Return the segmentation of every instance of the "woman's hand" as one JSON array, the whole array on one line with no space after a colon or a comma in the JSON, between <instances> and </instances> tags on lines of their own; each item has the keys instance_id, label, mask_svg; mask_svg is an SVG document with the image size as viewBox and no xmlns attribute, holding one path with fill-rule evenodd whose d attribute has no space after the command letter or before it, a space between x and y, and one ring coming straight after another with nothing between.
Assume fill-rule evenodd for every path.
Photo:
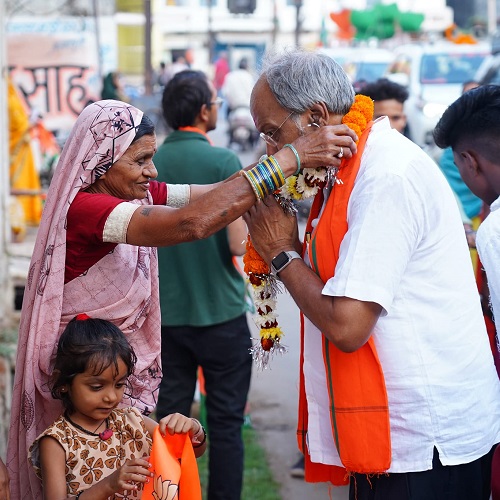
<instances>
[{"instance_id":1,"label":"woman's hand","mask_svg":"<svg viewBox=\"0 0 500 500\"><path fill-rule=\"evenodd\" d=\"M7 469L3 461L0 458L0 500L10 500L10 490L9 483L10 483Z\"/></svg>"},{"instance_id":2,"label":"woman's hand","mask_svg":"<svg viewBox=\"0 0 500 500\"><path fill-rule=\"evenodd\" d=\"M282 251L295 250L300 253L301 249L301 245L298 236L298 229L296 217L286 214L273 196L268 196L260 203L255 204L244 216L244 219L247 224L251 237L252 243L257 251L265 261L269 264L274 257Z\"/></svg>"},{"instance_id":3,"label":"woman's hand","mask_svg":"<svg viewBox=\"0 0 500 500\"><path fill-rule=\"evenodd\" d=\"M356 153L357 149L356 142L358 138L354 131L342 124L343 125L327 125L323 126L297 138L292 144L296 149L299 155L301 162L301 169L306 168L313 168L327 166L339 167L341 162L342 158L350 158Z\"/></svg>"}]
</instances>

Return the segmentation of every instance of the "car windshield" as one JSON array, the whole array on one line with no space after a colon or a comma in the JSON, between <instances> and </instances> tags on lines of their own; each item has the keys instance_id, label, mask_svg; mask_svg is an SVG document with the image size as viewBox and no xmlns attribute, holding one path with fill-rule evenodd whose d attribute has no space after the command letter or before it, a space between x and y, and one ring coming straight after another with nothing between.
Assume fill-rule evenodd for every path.
<instances>
[{"instance_id":1,"label":"car windshield","mask_svg":"<svg viewBox=\"0 0 500 500\"><path fill-rule=\"evenodd\" d=\"M356 73L356 80L363 80L369 82L373 82L380 78L382 78L386 72L388 68L389 64L388 62L359 62Z\"/></svg>"},{"instance_id":2,"label":"car windshield","mask_svg":"<svg viewBox=\"0 0 500 500\"><path fill-rule=\"evenodd\" d=\"M442 54L428 54L422 56L421 65L421 75L420 82L423 84L461 84L466 81L473 79L476 71L487 54L470 53L460 54L440 53Z\"/></svg>"}]
</instances>

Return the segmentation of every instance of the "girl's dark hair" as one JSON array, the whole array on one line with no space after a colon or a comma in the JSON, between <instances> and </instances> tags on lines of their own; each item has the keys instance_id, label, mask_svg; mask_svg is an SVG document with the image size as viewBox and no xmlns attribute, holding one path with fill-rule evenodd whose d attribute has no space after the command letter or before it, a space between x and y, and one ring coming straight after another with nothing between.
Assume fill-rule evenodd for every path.
<instances>
[{"instance_id":1,"label":"girl's dark hair","mask_svg":"<svg viewBox=\"0 0 500 500\"><path fill-rule=\"evenodd\" d=\"M118 359L122 360L127 368L127 377L133 373L135 365L137 359L132 347L123 333L117 326L107 320L90 318L86 319L79 319L75 317L68 324L59 339L51 385L51 393L53 398L62 400L65 409L71 413L74 409L67 391L60 391L65 386L70 386L75 376L91 368L95 375L99 375L112 364L118 372Z\"/></svg>"},{"instance_id":2,"label":"girl's dark hair","mask_svg":"<svg viewBox=\"0 0 500 500\"><path fill-rule=\"evenodd\" d=\"M147 115L143 114L142 119L138 127L137 126L136 134L132 142L133 143L142 137L146 135L155 135L155 127L152 121Z\"/></svg>"}]
</instances>

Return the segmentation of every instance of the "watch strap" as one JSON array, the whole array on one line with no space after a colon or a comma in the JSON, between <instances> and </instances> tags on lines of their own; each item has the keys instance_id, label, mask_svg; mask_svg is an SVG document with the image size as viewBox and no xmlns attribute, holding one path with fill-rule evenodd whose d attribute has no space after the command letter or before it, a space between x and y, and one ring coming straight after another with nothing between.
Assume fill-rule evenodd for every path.
<instances>
[{"instance_id":1,"label":"watch strap","mask_svg":"<svg viewBox=\"0 0 500 500\"><path fill-rule=\"evenodd\" d=\"M271 266L273 272L276 276L288 266L292 260L297 259L302 259L302 257L298 252L294 251L283 251L274 258L272 259ZM288 258L288 260L278 268L277 266L276 268L276 259L279 257L283 256L284 253Z\"/></svg>"}]
</instances>

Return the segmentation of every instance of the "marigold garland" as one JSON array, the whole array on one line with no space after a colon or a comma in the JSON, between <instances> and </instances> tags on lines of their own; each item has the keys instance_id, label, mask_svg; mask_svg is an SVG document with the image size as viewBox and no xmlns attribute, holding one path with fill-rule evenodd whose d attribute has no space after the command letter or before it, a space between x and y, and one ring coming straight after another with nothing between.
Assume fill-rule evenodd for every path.
<instances>
[{"instance_id":1,"label":"marigold garland","mask_svg":"<svg viewBox=\"0 0 500 500\"><path fill-rule=\"evenodd\" d=\"M254 248L248 235L246 246L246 252L243 258L244 270L252 285L253 297L257 312L253 320L260 331L260 339L251 349L253 359L260 369L268 369L270 358L275 354L286 352L287 348L280 343L283 333L277 322L276 299L280 289L275 276L270 273L269 267ZM337 177L338 167L326 168L306 168L296 176L292 176L287 179L285 184L279 191L274 193L277 200L285 211L289 213L295 213L296 209L291 201L314 197L328 182L343 183ZM374 107L372 99L366 96L358 94L348 113L343 117L342 122L354 131L359 138L364 130L372 119Z\"/></svg>"}]
</instances>

